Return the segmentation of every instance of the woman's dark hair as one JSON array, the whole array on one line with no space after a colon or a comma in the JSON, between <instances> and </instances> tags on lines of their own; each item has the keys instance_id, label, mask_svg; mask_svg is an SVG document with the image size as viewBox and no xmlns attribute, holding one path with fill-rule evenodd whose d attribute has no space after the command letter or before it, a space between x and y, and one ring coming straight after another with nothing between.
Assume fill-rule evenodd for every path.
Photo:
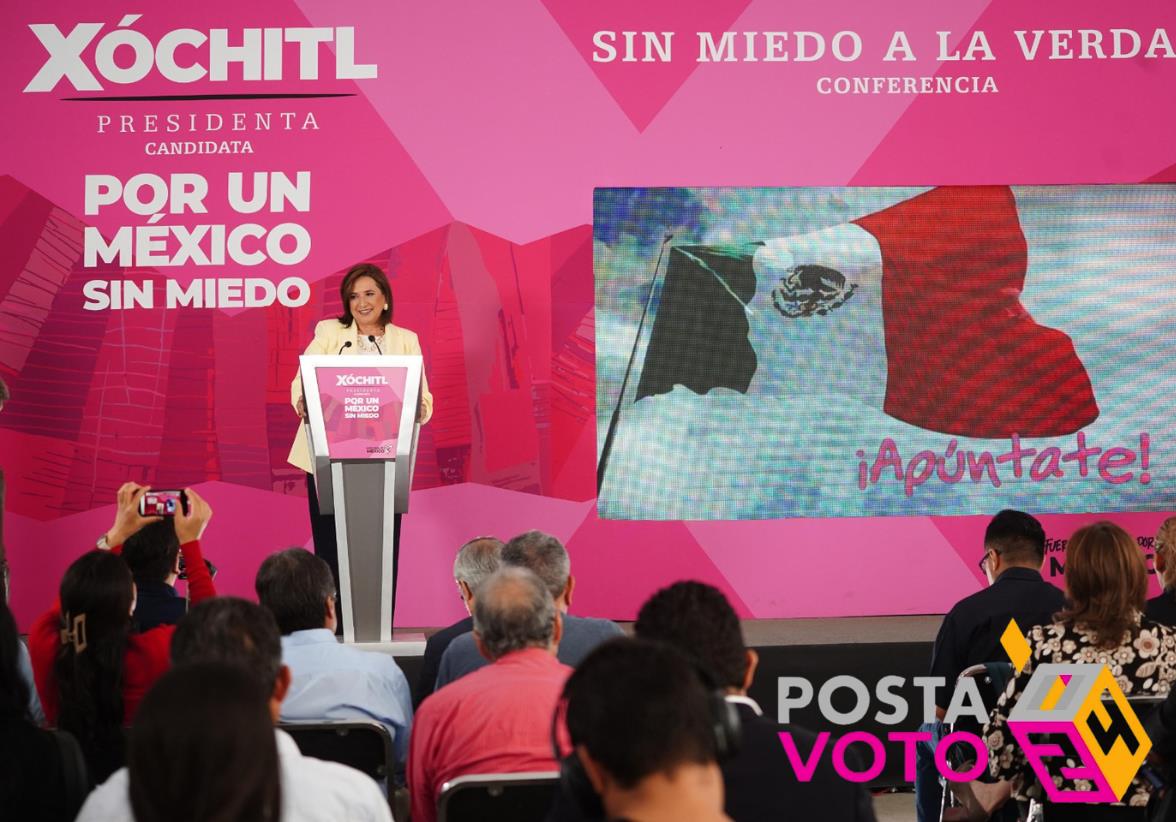
<instances>
[{"instance_id":1,"label":"woman's dark hair","mask_svg":"<svg viewBox=\"0 0 1176 822\"><path fill-rule=\"evenodd\" d=\"M131 731L128 767L130 800L136 822L254 822L279 819L281 807L280 767L267 694L250 672L238 666L220 662L204 662L176 667L160 678L142 702Z\"/></svg>"},{"instance_id":2,"label":"woman's dark hair","mask_svg":"<svg viewBox=\"0 0 1176 822\"><path fill-rule=\"evenodd\" d=\"M1125 642L1125 634L1133 627L1137 614L1144 610L1147 588L1147 574L1144 559L1134 539L1121 527L1109 521L1103 521L1077 529L1067 543L1064 577L1068 602L1066 608L1057 616L1060 620L1081 625L1094 634L1096 644L1103 649L1112 649Z\"/></svg>"},{"instance_id":3,"label":"woman's dark hair","mask_svg":"<svg viewBox=\"0 0 1176 822\"><path fill-rule=\"evenodd\" d=\"M15 620L6 603L0 600L0 721L26 720L31 721L29 710L30 695L28 684L25 680L20 668L20 638Z\"/></svg>"},{"instance_id":4,"label":"woman's dark hair","mask_svg":"<svg viewBox=\"0 0 1176 822\"><path fill-rule=\"evenodd\" d=\"M59 727L73 734L80 743L94 777L99 783L122 765L125 756L123 687L125 650L130 629L134 592L131 572L121 557L106 551L95 550L81 556L67 569L60 587L62 641L55 663L55 673L60 696Z\"/></svg>"},{"instance_id":5,"label":"woman's dark hair","mask_svg":"<svg viewBox=\"0 0 1176 822\"><path fill-rule=\"evenodd\" d=\"M369 263L361 263L351 267L346 273L340 285L340 293L343 314L338 318L340 323L346 327L350 327L353 321L350 305L350 295L356 280L364 276L372 278L383 295L387 306L380 314L380 321L384 326L391 322L394 304L390 285L384 272L376 265Z\"/></svg>"}]
</instances>

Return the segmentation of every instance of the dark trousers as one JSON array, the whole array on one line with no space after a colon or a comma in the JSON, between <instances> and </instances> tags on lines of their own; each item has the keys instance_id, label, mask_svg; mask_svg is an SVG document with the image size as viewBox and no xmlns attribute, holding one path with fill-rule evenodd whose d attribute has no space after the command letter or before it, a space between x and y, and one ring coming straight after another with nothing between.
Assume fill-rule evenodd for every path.
<instances>
[{"instance_id":1,"label":"dark trousers","mask_svg":"<svg viewBox=\"0 0 1176 822\"><path fill-rule=\"evenodd\" d=\"M313 474L307 473L307 492L309 513L315 550L315 554L326 562L331 569L336 586L339 591L339 564L334 515L325 515L320 512L316 484ZM391 611L394 619L401 521L401 515L397 513L394 517L394 533L392 557L392 594ZM337 632L342 633L342 619L340 615Z\"/></svg>"}]
</instances>

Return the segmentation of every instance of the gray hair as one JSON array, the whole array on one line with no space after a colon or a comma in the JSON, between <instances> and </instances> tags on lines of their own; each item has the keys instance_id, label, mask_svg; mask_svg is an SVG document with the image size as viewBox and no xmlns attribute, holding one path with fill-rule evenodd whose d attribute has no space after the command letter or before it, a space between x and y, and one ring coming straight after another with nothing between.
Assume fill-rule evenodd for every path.
<instances>
[{"instance_id":1,"label":"gray hair","mask_svg":"<svg viewBox=\"0 0 1176 822\"><path fill-rule=\"evenodd\" d=\"M499 568L503 542L495 537L483 536L472 539L459 549L454 562L453 572L455 581L466 583L471 593L475 593L484 581Z\"/></svg>"},{"instance_id":2,"label":"gray hair","mask_svg":"<svg viewBox=\"0 0 1176 822\"><path fill-rule=\"evenodd\" d=\"M556 615L554 600L540 579L528 569L504 567L489 577L483 584L475 601L473 617L474 632L478 635L487 654L494 661L510 652L532 647L548 648L554 638Z\"/></svg>"},{"instance_id":3,"label":"gray hair","mask_svg":"<svg viewBox=\"0 0 1176 822\"><path fill-rule=\"evenodd\" d=\"M555 536L536 530L532 530L512 538L502 549L502 565L526 568L538 576L554 600L563 594L570 576L570 559L564 546Z\"/></svg>"}]
</instances>

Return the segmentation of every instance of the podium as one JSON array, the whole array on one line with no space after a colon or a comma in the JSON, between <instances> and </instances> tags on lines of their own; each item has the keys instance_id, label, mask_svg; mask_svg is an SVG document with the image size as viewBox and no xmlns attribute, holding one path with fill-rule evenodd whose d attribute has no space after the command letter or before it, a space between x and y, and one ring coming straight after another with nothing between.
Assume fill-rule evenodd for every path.
<instances>
[{"instance_id":1,"label":"podium","mask_svg":"<svg viewBox=\"0 0 1176 822\"><path fill-rule=\"evenodd\" d=\"M417 420L423 358L418 355L344 357L315 355L300 357L300 369L309 425L308 440L321 513L335 515L339 568L339 594L337 610L345 642L391 642L392 633L394 517L407 511L419 431Z\"/></svg>"}]
</instances>

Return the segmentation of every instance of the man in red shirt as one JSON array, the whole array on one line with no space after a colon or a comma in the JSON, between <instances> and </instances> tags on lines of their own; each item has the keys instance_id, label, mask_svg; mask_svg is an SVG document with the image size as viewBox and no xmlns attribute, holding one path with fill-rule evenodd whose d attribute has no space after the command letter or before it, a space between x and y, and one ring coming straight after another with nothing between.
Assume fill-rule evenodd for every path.
<instances>
[{"instance_id":1,"label":"man in red shirt","mask_svg":"<svg viewBox=\"0 0 1176 822\"><path fill-rule=\"evenodd\" d=\"M475 600L473 631L480 652L492 663L438 690L420 705L412 730L407 774L414 822L434 822L441 785L459 775L556 770L550 738L552 715L571 669L555 658L563 626L552 596L534 572L511 566L498 571L483 583Z\"/></svg>"}]
</instances>

